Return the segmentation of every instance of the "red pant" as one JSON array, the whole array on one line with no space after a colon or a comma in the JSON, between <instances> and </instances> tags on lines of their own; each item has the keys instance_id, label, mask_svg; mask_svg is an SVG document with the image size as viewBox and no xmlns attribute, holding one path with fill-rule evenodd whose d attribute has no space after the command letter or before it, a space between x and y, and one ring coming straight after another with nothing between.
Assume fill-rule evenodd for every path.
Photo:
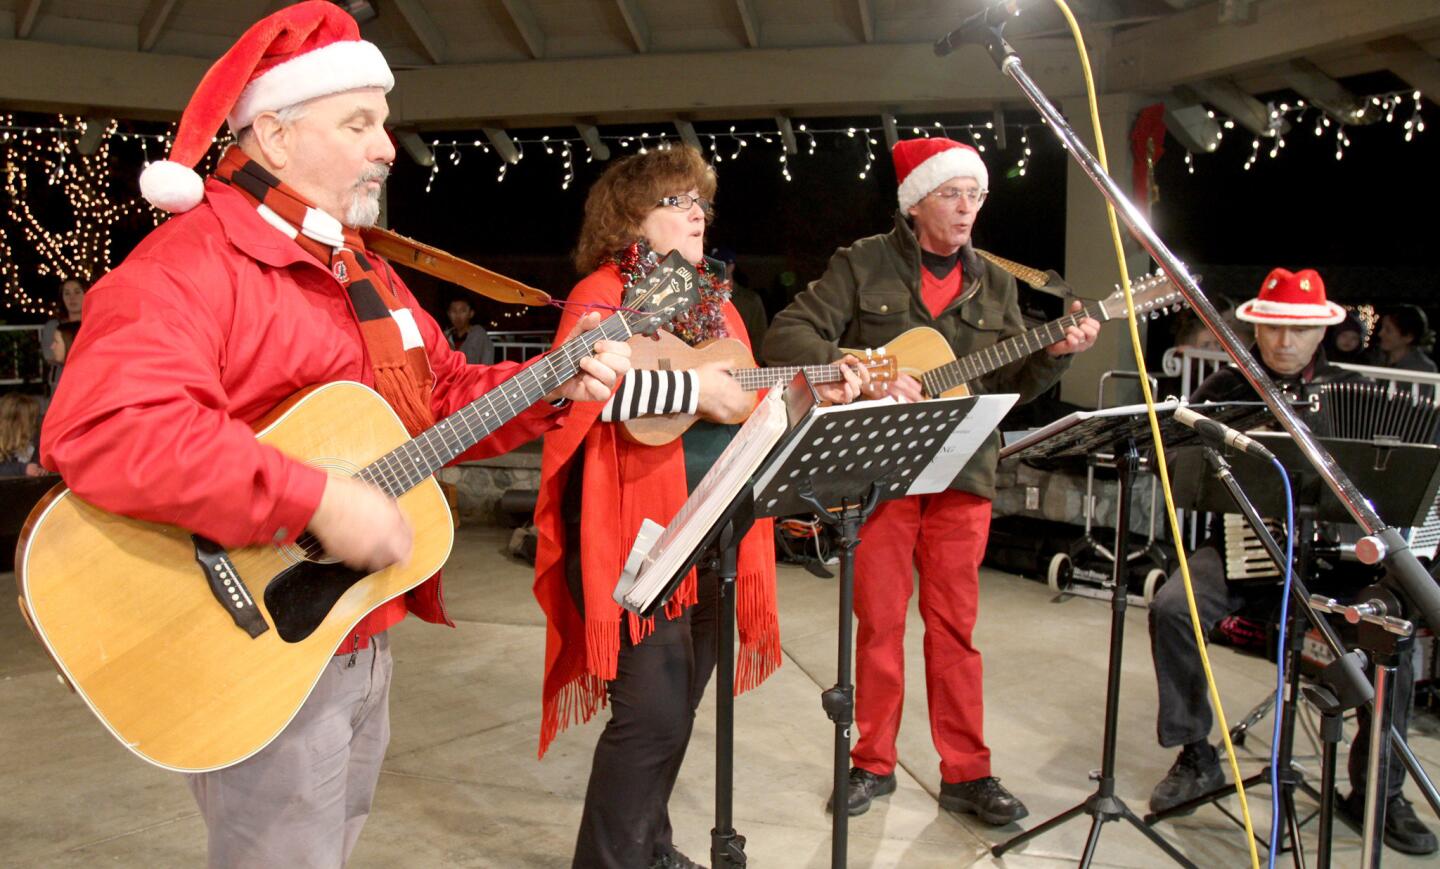
<instances>
[{"instance_id":1,"label":"red pant","mask_svg":"<svg viewBox=\"0 0 1440 869\"><path fill-rule=\"evenodd\" d=\"M907 497L882 503L863 526L856 554L855 611L858 623L856 654L856 720L860 736L851 754L854 765L877 774L889 774L897 763L896 742L903 707L905 622L917 567L919 574L919 609L925 624L924 647L928 706L933 741L941 759L940 768L943 781L966 781L990 775L990 754L983 737L982 660L971 639L978 609L978 572L988 536L991 501L972 494L949 490L937 494Z\"/></svg>"}]
</instances>

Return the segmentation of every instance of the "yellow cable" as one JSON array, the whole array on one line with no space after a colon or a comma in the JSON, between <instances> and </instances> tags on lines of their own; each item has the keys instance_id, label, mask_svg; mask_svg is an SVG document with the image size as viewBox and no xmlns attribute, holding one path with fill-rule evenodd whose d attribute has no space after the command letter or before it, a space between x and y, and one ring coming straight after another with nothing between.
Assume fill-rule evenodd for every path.
<instances>
[{"instance_id":1,"label":"yellow cable","mask_svg":"<svg viewBox=\"0 0 1440 869\"><path fill-rule=\"evenodd\" d=\"M1204 635L1198 612L1183 544L1183 538L1176 515L1160 431L1141 346L1129 276L1115 210L1107 199L1106 208L1126 300L1129 331L1155 449L1158 476L1162 485L1166 509L1191 617L1191 623L1217 719L1222 723L1221 732L1239 800L1253 869L1259 869L1260 865L1253 826L1234 748L1225 724L1226 719L1207 653ZM1103 133L1098 112L1098 105L1087 50L1077 22L1065 0L1055 0L1067 22L1077 45L1085 82L1092 123L1095 133L1096 155L1102 167L1109 173ZM1128 534L1128 529L1121 529L1119 533ZM1126 593L1122 587L1115 593Z\"/></svg>"}]
</instances>

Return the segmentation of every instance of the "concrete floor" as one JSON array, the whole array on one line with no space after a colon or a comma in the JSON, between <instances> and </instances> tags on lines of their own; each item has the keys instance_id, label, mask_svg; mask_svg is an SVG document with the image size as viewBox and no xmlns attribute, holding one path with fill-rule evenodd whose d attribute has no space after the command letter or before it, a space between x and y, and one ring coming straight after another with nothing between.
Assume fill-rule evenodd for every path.
<instances>
[{"instance_id":1,"label":"concrete floor","mask_svg":"<svg viewBox=\"0 0 1440 869\"><path fill-rule=\"evenodd\" d=\"M463 529L447 574L447 596L457 631L407 621L394 631L393 737L372 816L351 863L355 867L547 867L568 865L599 721L563 734L543 763L535 761L543 629L527 566L500 554L505 535L496 529ZM79 700L59 687L47 661L11 606L0 607L0 831L5 866L200 866L205 835L187 791L177 776L145 765L112 740ZM1031 826L1081 801L1094 788L1086 774L1099 766L1109 617L1108 604L1083 598L1056 599L1042 584L986 570L978 642L986 655L988 734L998 776L1029 804ZM785 664L768 683L737 701L735 815L753 866L818 867L829 865L830 821L822 809L829 788L833 728L820 709L818 692L835 681L835 584L785 566L780 578ZM990 829L938 809L939 772L924 713L923 676L912 665L896 793L850 824L850 866L1054 866L1076 862L1089 827L1088 818L1071 822L997 861L986 850L1022 828ZM1142 814L1151 788L1174 759L1154 742L1155 695L1143 610L1132 609L1126 624L1118 794ZM713 689L671 804L679 848L706 861L713 815ZM1157 828L1201 867L1246 865L1243 833L1213 808ZM1228 716L1235 719L1249 709L1271 685L1274 669L1261 660L1218 648L1213 656ZM1153 868L1169 861L1138 832L1119 824L1104 825L1096 865ZM1412 743L1431 770L1440 773L1440 740L1434 720L1422 716ZM1337 865L1358 860L1358 835L1337 824ZM1266 741L1256 734L1240 755L1245 775L1259 768ZM906 645L912 663L919 665L922 635L918 616L912 614ZM1258 828L1268 830L1269 802L1259 789L1250 800ZM1435 865L1386 851L1388 866ZM1306 828L1306 848L1314 848L1314 822Z\"/></svg>"}]
</instances>

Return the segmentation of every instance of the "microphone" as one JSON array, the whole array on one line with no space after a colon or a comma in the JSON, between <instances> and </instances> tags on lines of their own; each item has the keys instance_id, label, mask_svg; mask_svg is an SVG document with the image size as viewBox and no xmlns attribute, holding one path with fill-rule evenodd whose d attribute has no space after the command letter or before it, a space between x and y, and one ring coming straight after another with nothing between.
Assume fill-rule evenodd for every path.
<instances>
[{"instance_id":1,"label":"microphone","mask_svg":"<svg viewBox=\"0 0 1440 869\"><path fill-rule=\"evenodd\" d=\"M1215 421L1186 407L1178 407L1174 413L1174 419L1184 425L1196 431L1205 441L1213 446L1229 446L1235 449L1269 461L1275 461L1275 455L1263 445L1232 427Z\"/></svg>"},{"instance_id":2,"label":"microphone","mask_svg":"<svg viewBox=\"0 0 1440 869\"><path fill-rule=\"evenodd\" d=\"M982 41L976 38L976 32L983 28L995 28L1001 26L1009 18L1019 14L1020 0L1000 0L967 18L956 28L935 42L933 48L937 56L946 56L962 44Z\"/></svg>"}]
</instances>

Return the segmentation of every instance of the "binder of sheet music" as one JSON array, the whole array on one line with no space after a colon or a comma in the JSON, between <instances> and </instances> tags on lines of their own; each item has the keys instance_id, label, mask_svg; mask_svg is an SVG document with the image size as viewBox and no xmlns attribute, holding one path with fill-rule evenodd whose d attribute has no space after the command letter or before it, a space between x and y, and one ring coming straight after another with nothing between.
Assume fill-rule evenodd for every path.
<instances>
[{"instance_id":1,"label":"binder of sheet music","mask_svg":"<svg viewBox=\"0 0 1440 869\"><path fill-rule=\"evenodd\" d=\"M621 606L635 613L645 611L700 545L788 428L785 389L770 389L667 526L662 526L650 519L645 519L612 596Z\"/></svg>"},{"instance_id":2,"label":"binder of sheet music","mask_svg":"<svg viewBox=\"0 0 1440 869\"><path fill-rule=\"evenodd\" d=\"M794 424L794 389L788 413L780 390L771 390L666 528L648 519L640 530L613 597L629 611L644 612L667 587L748 483L753 486L756 516L787 515L814 511L800 496L809 489L822 498L843 495L858 497L872 480L881 483L881 500L944 490L1019 397L1011 394L933 400L902 406L891 398L812 408Z\"/></svg>"}]
</instances>

